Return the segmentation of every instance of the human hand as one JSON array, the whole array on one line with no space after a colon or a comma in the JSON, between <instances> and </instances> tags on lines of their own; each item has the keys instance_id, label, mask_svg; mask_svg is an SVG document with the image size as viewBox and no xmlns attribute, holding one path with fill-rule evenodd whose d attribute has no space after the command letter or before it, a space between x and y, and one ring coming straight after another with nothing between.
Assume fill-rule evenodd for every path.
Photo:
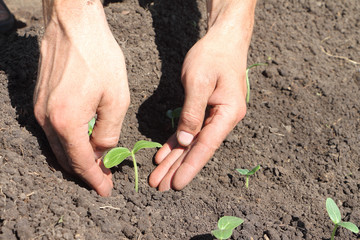
<instances>
[{"instance_id":1,"label":"human hand","mask_svg":"<svg viewBox=\"0 0 360 240\"><path fill-rule=\"evenodd\" d=\"M83 5L78 1L63 1L63 4L55 4L51 6L49 1L44 3L45 13L52 16L44 16L48 20L41 46L40 70L34 96L34 112L37 120L45 132L51 147L60 165L67 171L78 175L102 196L110 196L113 185L111 171L102 166L100 158L105 150L115 146L118 142L122 123L130 102L125 63L122 51L116 42L107 24L101 3L97 1L91 1L91 4ZM97 113L97 120L90 139L88 135L88 122L93 118Z\"/></svg>"},{"instance_id":2,"label":"human hand","mask_svg":"<svg viewBox=\"0 0 360 240\"><path fill-rule=\"evenodd\" d=\"M210 28L207 34L190 49L184 61L182 72L182 81L185 92L185 100L179 122L177 131L158 152L155 157L155 162L159 164L149 177L149 186L156 187L162 192L171 188L178 190L184 188L197 174L212 156L228 134L245 115L246 111L246 84L245 75L247 59L247 52L250 40L252 28L253 11L241 7L236 9L242 11L246 16L240 14L241 18L224 17L218 22L209 21ZM254 1L248 1L249 8L255 8ZM230 19L238 19L236 24ZM208 113L204 114L208 106Z\"/></svg>"}]
</instances>

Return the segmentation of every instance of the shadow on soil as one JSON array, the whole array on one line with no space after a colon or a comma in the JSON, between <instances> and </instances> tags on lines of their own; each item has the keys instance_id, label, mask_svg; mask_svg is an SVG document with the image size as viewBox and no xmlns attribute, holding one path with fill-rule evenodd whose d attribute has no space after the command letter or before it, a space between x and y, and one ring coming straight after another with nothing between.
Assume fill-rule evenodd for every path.
<instances>
[{"instance_id":1,"label":"shadow on soil","mask_svg":"<svg viewBox=\"0 0 360 240\"><path fill-rule=\"evenodd\" d=\"M171 126L171 121L166 116L167 110L182 106L183 102L183 89L180 80L182 63L187 52L196 42L199 38L199 21L201 16L196 1L190 0L162 1L158 1L140 0L139 2L141 6L150 10L153 18L153 25L156 35L155 41L159 52L162 64L161 71L162 73L159 85L157 89L152 96L147 99L140 107L137 116L139 123L139 131L144 135L158 142L164 143L175 130Z\"/></svg>"},{"instance_id":2,"label":"shadow on soil","mask_svg":"<svg viewBox=\"0 0 360 240\"><path fill-rule=\"evenodd\" d=\"M81 181L70 176L69 174L65 173L57 162L44 133L40 126L38 125L33 113L33 94L36 83L39 57L39 50L38 37L29 35L25 36L20 36L15 32L13 32L8 35L0 35L0 71L4 71L8 78L8 87L9 95L12 107L16 110L16 118L21 127L26 128L32 135L36 137L41 150L50 166L55 169L62 172L64 178L74 181L82 186L86 186Z\"/></svg>"},{"instance_id":3,"label":"shadow on soil","mask_svg":"<svg viewBox=\"0 0 360 240\"><path fill-rule=\"evenodd\" d=\"M210 234L201 234L203 235L198 235L191 238L190 240L212 240L215 238Z\"/></svg>"},{"instance_id":4,"label":"shadow on soil","mask_svg":"<svg viewBox=\"0 0 360 240\"><path fill-rule=\"evenodd\" d=\"M20 36L15 33L11 33L9 36L1 35L0 38L0 70L4 71L8 77L8 89L12 107L16 109L17 119L21 126L32 132L35 135L39 135L37 129L34 129L35 121L33 114L32 98L35 85L38 64L39 52L38 40L36 36Z\"/></svg>"}]
</instances>

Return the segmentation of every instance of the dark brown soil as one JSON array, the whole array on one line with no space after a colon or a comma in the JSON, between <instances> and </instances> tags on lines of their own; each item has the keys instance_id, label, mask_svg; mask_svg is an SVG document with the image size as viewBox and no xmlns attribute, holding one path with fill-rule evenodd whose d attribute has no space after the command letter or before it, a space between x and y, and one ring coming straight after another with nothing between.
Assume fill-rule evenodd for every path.
<instances>
[{"instance_id":1,"label":"dark brown soil","mask_svg":"<svg viewBox=\"0 0 360 240\"><path fill-rule=\"evenodd\" d=\"M213 239L210 233L216 226L217 219L224 215L242 217L246 221L234 231L233 239L285 240L290 239L329 239L333 225L328 216L325 207L326 198L332 197L341 209L343 219L360 225L360 7L358 0L339 1L291 0L258 0L255 26L247 64L267 62L267 66L253 68L250 73L251 83L251 99L245 119L238 124L200 174L182 191L160 193L148 186L147 178L155 166L151 160L156 150L142 150L138 156L141 189L137 195L134 191L134 176L130 160L113 170L115 188L111 197L103 198L77 180L65 174L56 163L45 138L32 113L32 93L36 79L39 44L43 31L41 11L29 12L25 9L12 10L19 21L19 29L8 36L0 36L0 239ZM128 0L123 2L113 1L105 8L110 26L126 57L132 102L125 120L119 145L130 147L139 139L149 139L164 143L174 130L165 114L166 110L182 105L183 97L180 78L181 64L187 51L205 32L205 0L156 1L155 5L147 1ZM234 169L255 167L259 163L263 168L251 178L249 190L244 188L244 179ZM339 228L335 239L360 239L360 236Z\"/></svg>"}]
</instances>

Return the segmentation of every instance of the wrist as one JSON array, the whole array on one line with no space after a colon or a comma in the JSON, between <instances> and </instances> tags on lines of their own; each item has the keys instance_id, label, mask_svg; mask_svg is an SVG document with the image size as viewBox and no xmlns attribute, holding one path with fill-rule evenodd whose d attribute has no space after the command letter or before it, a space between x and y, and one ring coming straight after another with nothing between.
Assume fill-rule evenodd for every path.
<instances>
[{"instance_id":1,"label":"wrist","mask_svg":"<svg viewBox=\"0 0 360 240\"><path fill-rule=\"evenodd\" d=\"M43 0L44 16L46 29L43 40L47 40L52 43L66 39L73 43L82 45L91 39L98 38L113 38L109 27L106 18L102 3L98 0Z\"/></svg>"},{"instance_id":2,"label":"wrist","mask_svg":"<svg viewBox=\"0 0 360 240\"><path fill-rule=\"evenodd\" d=\"M106 19L103 8L102 3L98 0L43 0L43 11L45 22L45 28L51 23L58 25L66 30L66 26L72 26L72 28L79 26L80 29L84 26L91 26L93 23L106 21Z\"/></svg>"},{"instance_id":3,"label":"wrist","mask_svg":"<svg viewBox=\"0 0 360 240\"><path fill-rule=\"evenodd\" d=\"M216 35L224 35L227 39L229 44L232 42L236 44L250 44L254 20L256 0L207 0L208 18L208 33L215 32Z\"/></svg>"}]
</instances>

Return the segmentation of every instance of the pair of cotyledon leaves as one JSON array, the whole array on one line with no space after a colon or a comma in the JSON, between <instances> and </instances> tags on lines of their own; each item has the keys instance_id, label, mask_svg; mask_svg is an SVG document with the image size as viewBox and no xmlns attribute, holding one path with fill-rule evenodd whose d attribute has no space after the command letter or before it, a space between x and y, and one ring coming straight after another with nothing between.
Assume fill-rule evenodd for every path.
<instances>
[{"instance_id":1,"label":"pair of cotyledon leaves","mask_svg":"<svg viewBox=\"0 0 360 240\"><path fill-rule=\"evenodd\" d=\"M134 155L140 150L145 148L149 148L162 147L161 143L147 141L143 140L139 140L141 141L136 142L132 150L131 151L127 148L123 147L119 147L111 149L105 156L103 161L104 165L106 168L110 168L120 164L123 161L128 157L132 155Z\"/></svg>"},{"instance_id":2,"label":"pair of cotyledon leaves","mask_svg":"<svg viewBox=\"0 0 360 240\"><path fill-rule=\"evenodd\" d=\"M218 221L218 229L212 231L211 233L218 239L226 239L230 238L234 229L244 222L244 220L240 218L233 216L222 216Z\"/></svg>"},{"instance_id":3,"label":"pair of cotyledon leaves","mask_svg":"<svg viewBox=\"0 0 360 240\"><path fill-rule=\"evenodd\" d=\"M104 165L106 168L110 168L115 166L119 164L127 158L133 154L133 155L141 149L146 148L150 148L159 147L163 146L159 143L142 140L137 142L136 142L132 150L131 151L127 148L123 147L117 147L112 149L107 153L106 154L103 161ZM96 117L94 117L89 121L88 126L88 133L89 137L92 134L94 126L96 121Z\"/></svg>"},{"instance_id":4,"label":"pair of cotyledon leaves","mask_svg":"<svg viewBox=\"0 0 360 240\"><path fill-rule=\"evenodd\" d=\"M339 209L333 199L329 198L327 198L326 203L326 208L329 216L332 221L335 225L336 226L340 226L345 228L355 233L359 233L359 231L358 227L354 224L350 222L343 222L341 219L341 214Z\"/></svg>"}]
</instances>

